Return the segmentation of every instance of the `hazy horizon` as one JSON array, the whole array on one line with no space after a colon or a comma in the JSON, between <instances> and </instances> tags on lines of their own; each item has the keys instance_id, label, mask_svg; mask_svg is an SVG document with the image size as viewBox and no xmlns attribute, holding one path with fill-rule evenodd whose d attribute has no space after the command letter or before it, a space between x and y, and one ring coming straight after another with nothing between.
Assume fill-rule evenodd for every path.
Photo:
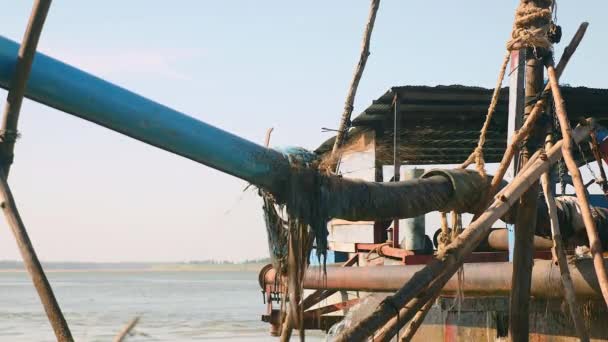
<instances>
[{"instance_id":1,"label":"hazy horizon","mask_svg":"<svg viewBox=\"0 0 608 342\"><path fill-rule=\"evenodd\" d=\"M247 2L239 1L204 2L191 0L178 2L119 1L89 2L69 0L53 2L39 45L39 51L254 142L262 143L267 128L274 127L271 146L299 145L312 150L332 135L321 131L321 127L336 128L360 49L361 39L370 1ZM9 180L28 231L41 261L78 260L100 262L178 261L216 258L234 260L269 256L260 200L252 188L245 192L246 182L31 101L23 102L15 160ZM454 84L494 87L518 0L494 2L475 0L464 6L462 2L421 3L382 1L371 42L371 54L357 94L354 115L359 113L392 86ZM608 87L602 68L606 56L607 14L608 2L596 0L583 3L559 1L557 16L564 33L562 43L556 46L557 57L582 21L590 21L590 28L560 81L564 83L601 88ZM0 34L21 42L33 1L19 1L4 5ZM0 259L21 259L10 231L3 218L0 222Z\"/></svg>"}]
</instances>

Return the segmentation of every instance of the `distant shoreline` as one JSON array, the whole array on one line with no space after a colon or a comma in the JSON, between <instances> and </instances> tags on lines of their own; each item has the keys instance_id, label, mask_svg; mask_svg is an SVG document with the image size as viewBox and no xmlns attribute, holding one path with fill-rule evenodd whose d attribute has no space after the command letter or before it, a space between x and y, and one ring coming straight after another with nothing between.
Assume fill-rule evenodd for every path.
<instances>
[{"instance_id":1,"label":"distant shoreline","mask_svg":"<svg viewBox=\"0 0 608 342\"><path fill-rule=\"evenodd\" d=\"M215 264L195 263L98 263L43 263L43 267L46 273L73 273L96 272L110 273L133 272L258 272L268 262L250 263L219 263ZM21 265L4 265L0 261L0 273L8 273L27 272Z\"/></svg>"}]
</instances>

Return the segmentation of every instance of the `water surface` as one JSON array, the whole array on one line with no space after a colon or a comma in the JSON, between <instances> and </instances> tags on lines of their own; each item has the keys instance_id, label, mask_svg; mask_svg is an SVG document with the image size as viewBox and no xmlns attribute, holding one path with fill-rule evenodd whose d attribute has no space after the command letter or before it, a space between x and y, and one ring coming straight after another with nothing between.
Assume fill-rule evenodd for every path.
<instances>
[{"instance_id":1,"label":"water surface","mask_svg":"<svg viewBox=\"0 0 608 342\"><path fill-rule=\"evenodd\" d=\"M130 337L127 341L192 341L196 340L265 341L278 340L269 336L267 324L259 320L265 309L255 272L135 271L120 271L112 272L93 271L89 272L49 272L48 276L74 336L77 341L110 341L121 328L135 316L140 315L141 319L135 330L137 334ZM35 291L27 274L23 272L0 272L0 341L54 341L55 339ZM324 340L319 333L307 333L307 340L316 341Z\"/></svg>"}]
</instances>

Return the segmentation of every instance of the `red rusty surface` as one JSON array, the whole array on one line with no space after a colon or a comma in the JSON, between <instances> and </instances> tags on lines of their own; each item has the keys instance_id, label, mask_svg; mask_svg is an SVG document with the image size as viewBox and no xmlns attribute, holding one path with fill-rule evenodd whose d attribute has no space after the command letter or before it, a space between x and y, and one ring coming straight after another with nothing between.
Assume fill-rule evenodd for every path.
<instances>
[{"instance_id":1,"label":"red rusty surface","mask_svg":"<svg viewBox=\"0 0 608 342\"><path fill-rule=\"evenodd\" d=\"M465 263L473 263L496 262L508 262L508 251L502 251L500 252L475 252L466 257L465 258ZM432 255L417 255L406 255L403 259L404 264L411 265L419 265L426 264L431 261L435 257ZM534 255L534 259L548 260L552 259L551 251L536 251Z\"/></svg>"},{"instance_id":2,"label":"red rusty surface","mask_svg":"<svg viewBox=\"0 0 608 342\"><path fill-rule=\"evenodd\" d=\"M355 247L358 252L365 252L376 251L382 256L400 260L407 265L421 265L426 264L434 258L434 255L424 254L417 254L413 251L398 248L394 248L385 244L357 243ZM495 262L508 262L508 251L499 251L497 252L475 252L464 258L466 263ZM550 251L536 251L534 257L536 259L551 260L552 256Z\"/></svg>"},{"instance_id":3,"label":"red rusty surface","mask_svg":"<svg viewBox=\"0 0 608 342\"><path fill-rule=\"evenodd\" d=\"M350 300L343 302L332 304L322 307L304 312L304 317L316 318L326 314L345 309L347 309L359 303L360 299L359 298L355 298Z\"/></svg>"},{"instance_id":4,"label":"red rusty surface","mask_svg":"<svg viewBox=\"0 0 608 342\"><path fill-rule=\"evenodd\" d=\"M446 316L445 322L444 325L444 342L454 342L458 341L458 324L456 319L454 319L455 313L451 311L449 311Z\"/></svg>"},{"instance_id":5,"label":"red rusty surface","mask_svg":"<svg viewBox=\"0 0 608 342\"><path fill-rule=\"evenodd\" d=\"M334 294L337 290L317 290L312 293L303 300L301 304L303 311L313 306L323 300ZM343 263L341 267L349 267L354 265L358 263L359 257L358 253L353 255L347 261Z\"/></svg>"},{"instance_id":6,"label":"red rusty surface","mask_svg":"<svg viewBox=\"0 0 608 342\"><path fill-rule=\"evenodd\" d=\"M409 255L414 255L413 251L406 250L399 248L395 248L385 244L358 243L355 246L356 251L368 252L373 251L377 251L380 255L401 260L405 257Z\"/></svg>"}]
</instances>

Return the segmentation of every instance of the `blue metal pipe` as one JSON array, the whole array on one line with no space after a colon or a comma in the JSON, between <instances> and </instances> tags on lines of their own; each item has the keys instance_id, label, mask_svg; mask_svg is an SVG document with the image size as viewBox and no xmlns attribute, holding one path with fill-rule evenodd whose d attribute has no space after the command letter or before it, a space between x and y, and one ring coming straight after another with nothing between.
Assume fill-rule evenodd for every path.
<instances>
[{"instance_id":1,"label":"blue metal pipe","mask_svg":"<svg viewBox=\"0 0 608 342\"><path fill-rule=\"evenodd\" d=\"M289 173L289 163L281 153L261 146L203 122L54 59L38 52L33 63L25 94L30 99L71 114L155 146L193 160L242 179L271 191L280 191ZM19 45L15 42L0 36L0 87L8 89L14 73Z\"/></svg>"},{"instance_id":2,"label":"blue metal pipe","mask_svg":"<svg viewBox=\"0 0 608 342\"><path fill-rule=\"evenodd\" d=\"M304 202L299 194L288 196L287 191L294 191L290 164L284 153L263 147L186 115L40 53L36 53L25 92L25 96L33 100L190 159L247 181L271 192L282 202L304 211L301 215L308 218L312 214L298 206ZM406 182L384 183L364 182L317 174L312 177L313 170L294 175L301 178L306 172L308 178L295 183L302 185L300 191L308 194L308 201L323 208L323 216L354 220L400 218L412 217L443 208L467 210L482 191L483 185L477 173L459 170L434 172L426 178ZM7 89L15 72L18 44L0 35L0 87ZM309 185L318 183L323 189L310 189Z\"/></svg>"}]
</instances>

